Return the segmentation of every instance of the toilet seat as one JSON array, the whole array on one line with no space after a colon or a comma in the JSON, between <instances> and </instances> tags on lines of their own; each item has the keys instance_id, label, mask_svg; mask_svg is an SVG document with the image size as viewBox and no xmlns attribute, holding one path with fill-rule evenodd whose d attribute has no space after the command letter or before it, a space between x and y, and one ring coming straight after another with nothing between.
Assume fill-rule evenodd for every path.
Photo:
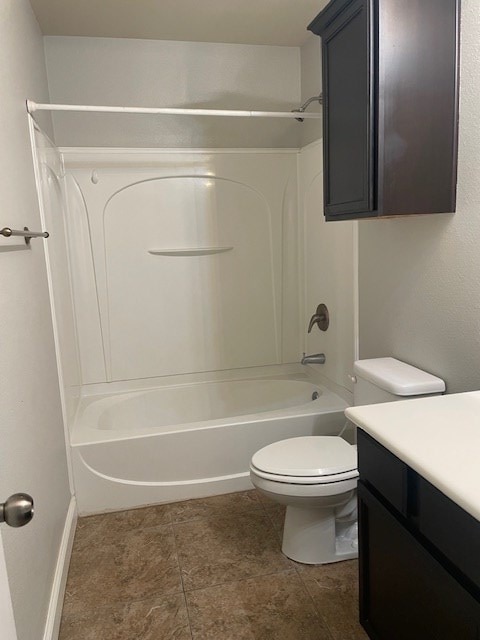
<instances>
[{"instance_id":1,"label":"toilet seat","mask_svg":"<svg viewBox=\"0 0 480 640\"><path fill-rule=\"evenodd\" d=\"M251 463L250 468L251 472L263 479L284 484L303 485L324 485L338 483L348 480L356 479L359 475L357 469L347 472L333 475L323 476L311 476L307 477L303 476L289 476L273 474L259 470Z\"/></svg>"},{"instance_id":2,"label":"toilet seat","mask_svg":"<svg viewBox=\"0 0 480 640\"><path fill-rule=\"evenodd\" d=\"M258 476L271 481L292 484L327 484L340 482L358 477L356 448L337 436L308 436L288 439L271 444L258 451L252 458L250 470Z\"/></svg>"}]
</instances>

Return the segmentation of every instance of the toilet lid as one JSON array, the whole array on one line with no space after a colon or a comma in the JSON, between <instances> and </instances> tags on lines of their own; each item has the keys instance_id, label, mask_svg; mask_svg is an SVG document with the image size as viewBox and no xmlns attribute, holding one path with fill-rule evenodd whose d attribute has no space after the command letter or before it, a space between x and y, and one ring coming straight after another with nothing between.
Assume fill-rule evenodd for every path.
<instances>
[{"instance_id":1,"label":"toilet lid","mask_svg":"<svg viewBox=\"0 0 480 640\"><path fill-rule=\"evenodd\" d=\"M285 476L308 477L334 475L356 470L357 466L357 449L338 436L313 436L311 437L301 437L284 440L271 444L256 452L252 458L252 465L258 469L267 473Z\"/></svg>"}]
</instances>

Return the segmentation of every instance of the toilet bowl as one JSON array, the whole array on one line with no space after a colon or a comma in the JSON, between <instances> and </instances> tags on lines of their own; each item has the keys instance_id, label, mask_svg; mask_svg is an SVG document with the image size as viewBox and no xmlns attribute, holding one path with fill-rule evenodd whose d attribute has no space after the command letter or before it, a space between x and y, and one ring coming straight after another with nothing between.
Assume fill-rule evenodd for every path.
<instances>
[{"instance_id":1,"label":"toilet bowl","mask_svg":"<svg viewBox=\"0 0 480 640\"><path fill-rule=\"evenodd\" d=\"M308 564L325 564L357 557L358 553L356 485L358 476L356 446L349 443L339 436L309 436L288 439L270 444L254 454L250 466L250 477L253 485L263 494L272 500L287 507L283 534L282 551L288 557L298 562ZM380 358L355 362L354 369L356 376L354 399L356 405L387 402L415 397L437 395L445 392L445 382L439 378L392 358Z\"/></svg>"},{"instance_id":2,"label":"toilet bowl","mask_svg":"<svg viewBox=\"0 0 480 640\"><path fill-rule=\"evenodd\" d=\"M250 467L251 482L262 494L274 501L287 506L283 536L282 551L288 557L305 564L324 564L355 557L357 553L356 516L357 457L356 448L337 436L313 436L288 439L270 445L260 450L253 456Z\"/></svg>"}]
</instances>

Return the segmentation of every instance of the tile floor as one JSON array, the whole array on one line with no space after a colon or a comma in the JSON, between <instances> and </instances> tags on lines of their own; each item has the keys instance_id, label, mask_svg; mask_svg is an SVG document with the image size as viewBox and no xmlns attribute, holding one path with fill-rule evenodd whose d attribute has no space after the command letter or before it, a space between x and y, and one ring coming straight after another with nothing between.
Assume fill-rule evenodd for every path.
<instances>
[{"instance_id":1,"label":"tile floor","mask_svg":"<svg viewBox=\"0 0 480 640\"><path fill-rule=\"evenodd\" d=\"M60 636L60 640L361 640L368 638L357 622L357 563L353 561L314 567L294 563L281 554L280 547L284 510L277 505L265 501L254 491L244 492L79 519L67 584Z\"/></svg>"}]
</instances>

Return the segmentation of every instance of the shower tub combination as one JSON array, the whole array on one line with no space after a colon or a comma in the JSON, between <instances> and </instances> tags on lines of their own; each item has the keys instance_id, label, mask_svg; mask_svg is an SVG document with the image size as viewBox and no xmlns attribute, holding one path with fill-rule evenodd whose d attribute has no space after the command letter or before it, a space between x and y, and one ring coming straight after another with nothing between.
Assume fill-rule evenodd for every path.
<instances>
[{"instance_id":1,"label":"shower tub combination","mask_svg":"<svg viewBox=\"0 0 480 640\"><path fill-rule=\"evenodd\" d=\"M253 453L262 447L279 440L298 436L338 434L345 421L343 413L348 403L325 387L314 382L304 373L293 373L284 376L215 381L140 389L113 394L83 396L72 432L72 459L79 511L83 514L116 510L251 489L249 463Z\"/></svg>"},{"instance_id":2,"label":"shower tub combination","mask_svg":"<svg viewBox=\"0 0 480 640\"><path fill-rule=\"evenodd\" d=\"M315 207L321 190L321 145L310 146L305 156L299 148L193 149L58 149L29 117L29 121L42 221L52 233L46 249L65 421L68 431L75 493L80 514L99 513L250 489L249 464L254 452L274 442L295 436L338 435L344 424L345 400L312 377L313 369L295 363L304 346L302 309L311 306L307 293L318 285L304 274L323 271L304 260L311 250L300 239L318 236ZM28 110L126 112L122 107L86 107L71 105L29 105ZM224 112L220 115L298 118L299 113ZM323 348L333 356L334 345L344 343L333 327ZM345 378L326 366L322 371L338 383ZM322 115L303 113L307 103L300 108L302 118ZM140 113L152 113L149 109L132 109Z\"/></svg>"}]
</instances>

